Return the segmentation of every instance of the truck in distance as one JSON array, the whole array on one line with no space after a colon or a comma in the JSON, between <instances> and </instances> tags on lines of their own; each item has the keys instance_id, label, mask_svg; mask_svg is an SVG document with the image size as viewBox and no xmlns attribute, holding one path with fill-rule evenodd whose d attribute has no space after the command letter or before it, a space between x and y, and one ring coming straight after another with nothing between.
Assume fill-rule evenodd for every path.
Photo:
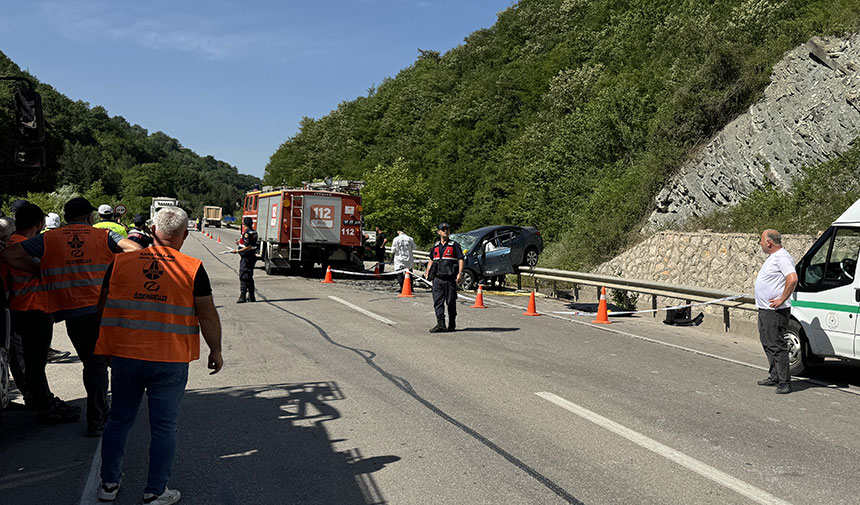
<instances>
[{"instance_id":1,"label":"truck in distance","mask_svg":"<svg viewBox=\"0 0 860 505\"><path fill-rule=\"evenodd\" d=\"M222 208L215 206L203 206L203 219L206 226L214 226L217 228L221 228L222 212Z\"/></svg>"}]
</instances>

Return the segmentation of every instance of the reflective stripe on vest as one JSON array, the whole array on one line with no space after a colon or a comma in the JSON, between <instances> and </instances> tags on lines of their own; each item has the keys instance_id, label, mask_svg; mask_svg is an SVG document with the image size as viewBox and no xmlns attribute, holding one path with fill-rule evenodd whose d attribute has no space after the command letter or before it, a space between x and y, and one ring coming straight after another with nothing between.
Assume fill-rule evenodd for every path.
<instances>
[{"instance_id":1,"label":"reflective stripe on vest","mask_svg":"<svg viewBox=\"0 0 860 505\"><path fill-rule=\"evenodd\" d=\"M101 321L100 336L96 344L95 353L149 361L172 362L188 362L199 358L199 325L194 304L194 277L202 262L169 247L156 246L134 252L121 254L116 257L110 279L108 296Z\"/></svg>"},{"instance_id":2,"label":"reflective stripe on vest","mask_svg":"<svg viewBox=\"0 0 860 505\"><path fill-rule=\"evenodd\" d=\"M85 224L70 224L64 227L48 231L43 236L45 251L40 264L42 279L42 289L48 293L52 312L88 307L97 305L104 274L116 255L110 250L107 230L97 229Z\"/></svg>"},{"instance_id":3,"label":"reflective stripe on vest","mask_svg":"<svg viewBox=\"0 0 860 505\"><path fill-rule=\"evenodd\" d=\"M46 312L51 312L48 306L48 298L43 295L44 289L42 285L40 277L17 269L9 268L9 309L13 311L21 311L36 310ZM8 241L8 245L24 242L27 238L19 234L13 234Z\"/></svg>"}]
</instances>

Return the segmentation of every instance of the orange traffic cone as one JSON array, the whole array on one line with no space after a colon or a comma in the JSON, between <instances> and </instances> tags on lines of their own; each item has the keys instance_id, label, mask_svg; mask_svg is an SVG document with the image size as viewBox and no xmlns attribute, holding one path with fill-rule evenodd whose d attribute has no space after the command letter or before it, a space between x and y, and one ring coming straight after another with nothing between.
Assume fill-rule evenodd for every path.
<instances>
[{"instance_id":1,"label":"orange traffic cone","mask_svg":"<svg viewBox=\"0 0 860 505\"><path fill-rule=\"evenodd\" d=\"M611 324L608 318L608 312L606 298L606 290L604 286L601 290L601 294L599 302L598 313L595 320L592 321L592 323L603 324Z\"/></svg>"},{"instance_id":2,"label":"orange traffic cone","mask_svg":"<svg viewBox=\"0 0 860 505\"><path fill-rule=\"evenodd\" d=\"M220 236L217 238L217 243L221 244L220 243L222 242Z\"/></svg>"},{"instance_id":3,"label":"orange traffic cone","mask_svg":"<svg viewBox=\"0 0 860 505\"><path fill-rule=\"evenodd\" d=\"M323 283L334 283L334 282L332 278L332 274L330 266L328 266L327 269L326 274L324 280L320 282Z\"/></svg>"},{"instance_id":4,"label":"orange traffic cone","mask_svg":"<svg viewBox=\"0 0 860 505\"><path fill-rule=\"evenodd\" d=\"M412 293L412 286L411 277L409 271L406 270L401 293L398 297L415 297Z\"/></svg>"},{"instance_id":5,"label":"orange traffic cone","mask_svg":"<svg viewBox=\"0 0 860 505\"><path fill-rule=\"evenodd\" d=\"M470 308L484 309L488 308L484 305L483 301L482 286L479 285L478 288L477 294L475 299L475 303Z\"/></svg>"},{"instance_id":6,"label":"orange traffic cone","mask_svg":"<svg viewBox=\"0 0 860 505\"><path fill-rule=\"evenodd\" d=\"M374 276L377 278L381 277L380 276L380 271L379 264L378 262L375 266L374 272Z\"/></svg>"},{"instance_id":7,"label":"orange traffic cone","mask_svg":"<svg viewBox=\"0 0 860 505\"><path fill-rule=\"evenodd\" d=\"M535 293L536 292L532 291L529 302L528 306L527 311L523 313L523 315L530 316L540 316L541 314L536 311L535 297Z\"/></svg>"}]
</instances>

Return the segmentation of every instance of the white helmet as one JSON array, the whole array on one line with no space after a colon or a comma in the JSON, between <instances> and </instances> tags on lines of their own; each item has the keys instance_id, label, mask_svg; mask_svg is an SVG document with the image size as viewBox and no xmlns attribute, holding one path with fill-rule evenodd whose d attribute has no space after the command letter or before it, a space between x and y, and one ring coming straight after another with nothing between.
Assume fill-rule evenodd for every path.
<instances>
[{"instance_id":1,"label":"white helmet","mask_svg":"<svg viewBox=\"0 0 860 505\"><path fill-rule=\"evenodd\" d=\"M47 216L45 220L45 225L47 229L55 229L60 227L60 216L56 213L50 212Z\"/></svg>"},{"instance_id":2,"label":"white helmet","mask_svg":"<svg viewBox=\"0 0 860 505\"><path fill-rule=\"evenodd\" d=\"M103 215L112 215L113 213L113 209L110 205L106 204L103 204L98 207L98 214Z\"/></svg>"}]
</instances>

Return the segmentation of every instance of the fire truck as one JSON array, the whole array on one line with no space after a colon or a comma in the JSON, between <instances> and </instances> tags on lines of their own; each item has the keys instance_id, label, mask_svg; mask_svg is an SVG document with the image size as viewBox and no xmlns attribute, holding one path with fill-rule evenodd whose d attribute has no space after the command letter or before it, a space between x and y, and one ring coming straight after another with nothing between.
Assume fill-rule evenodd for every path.
<instances>
[{"instance_id":1,"label":"fire truck","mask_svg":"<svg viewBox=\"0 0 860 505\"><path fill-rule=\"evenodd\" d=\"M359 181L333 181L323 186L306 184L301 188L281 188L265 187L261 190L247 192L244 200L243 217L251 217L260 240L260 254L267 274L272 275L283 269L311 271L315 263L353 269L363 269L362 254L362 209L360 196L334 190L342 189L352 192L360 188Z\"/></svg>"}]
</instances>

